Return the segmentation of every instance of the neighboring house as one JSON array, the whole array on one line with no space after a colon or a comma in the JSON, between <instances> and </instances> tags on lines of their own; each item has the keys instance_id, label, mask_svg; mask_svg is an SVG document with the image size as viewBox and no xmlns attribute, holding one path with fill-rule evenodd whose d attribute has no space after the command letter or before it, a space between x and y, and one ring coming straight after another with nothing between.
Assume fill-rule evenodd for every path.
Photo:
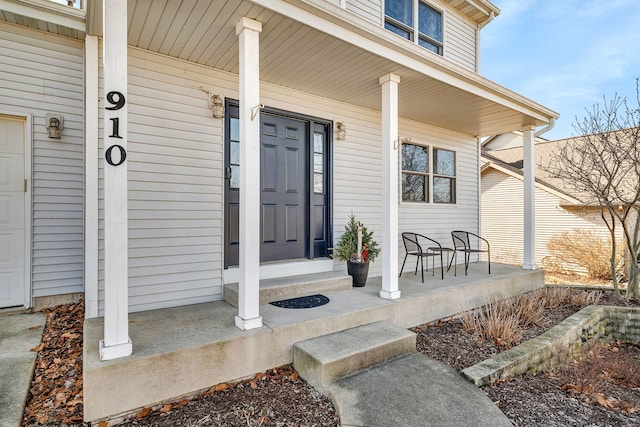
<instances>
[{"instance_id":1,"label":"neighboring house","mask_svg":"<svg viewBox=\"0 0 640 427\"><path fill-rule=\"evenodd\" d=\"M482 152L481 184L482 194L481 203L482 233L491 243L496 261L514 264L522 264L523 230L523 136L519 131L492 137L484 141ZM542 166L548 166L553 154L563 146L568 139L549 141L537 137L535 145L536 178L535 191L535 260L538 267L544 267L551 255L547 245L551 237L557 237L564 231L570 232L575 229L588 230L604 239L610 239L610 233L601 216L600 208L584 202L589 198L568 190L562 181L549 175ZM567 270L584 274L585 269L574 264L560 263ZM622 228L618 227L618 242L622 244Z\"/></svg>"},{"instance_id":2,"label":"neighboring house","mask_svg":"<svg viewBox=\"0 0 640 427\"><path fill-rule=\"evenodd\" d=\"M351 211L372 230L382 246L381 260L372 266L371 275L382 276L381 298L398 299L398 269L403 256L399 232L412 230L449 242L451 229L480 230L480 137L522 130L528 135L558 117L556 113L478 75L480 30L500 11L487 0L467 0L285 0L104 1L87 1L76 9L45 0L7 0L0 3L0 166L1 234L0 306L26 306L84 296L87 317L105 317L105 337L100 354L105 360L131 354L127 332L129 312L222 300L224 283L240 282L240 298L236 324L241 330L261 327L258 300L258 279L346 269L328 256ZM335 132L339 122L345 134Z\"/></svg>"}]
</instances>

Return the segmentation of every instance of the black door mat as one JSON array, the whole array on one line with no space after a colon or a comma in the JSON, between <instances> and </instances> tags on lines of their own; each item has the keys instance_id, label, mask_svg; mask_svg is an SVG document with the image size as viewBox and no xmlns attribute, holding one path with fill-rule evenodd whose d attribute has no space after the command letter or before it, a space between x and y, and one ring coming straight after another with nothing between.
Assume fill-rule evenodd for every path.
<instances>
[{"instance_id":1,"label":"black door mat","mask_svg":"<svg viewBox=\"0 0 640 427\"><path fill-rule=\"evenodd\" d=\"M326 304L330 301L328 297L320 294L314 295L295 298L272 302L270 304L278 307L285 308L295 309L310 308L321 306Z\"/></svg>"}]
</instances>

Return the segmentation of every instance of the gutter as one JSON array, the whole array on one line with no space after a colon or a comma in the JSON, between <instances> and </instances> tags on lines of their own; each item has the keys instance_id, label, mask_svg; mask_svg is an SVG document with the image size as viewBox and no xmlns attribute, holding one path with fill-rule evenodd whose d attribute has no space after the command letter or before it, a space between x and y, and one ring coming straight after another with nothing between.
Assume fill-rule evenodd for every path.
<instances>
[{"instance_id":1,"label":"gutter","mask_svg":"<svg viewBox=\"0 0 640 427\"><path fill-rule=\"evenodd\" d=\"M550 118L549 124L543 128L539 130L534 133L534 138L538 137L543 134L549 131L554 128L556 119L552 117L553 118Z\"/></svg>"},{"instance_id":2,"label":"gutter","mask_svg":"<svg viewBox=\"0 0 640 427\"><path fill-rule=\"evenodd\" d=\"M494 11L490 11L489 16L482 22L477 25L476 30L476 65L475 70L478 74L480 71L480 31L496 17Z\"/></svg>"}]
</instances>

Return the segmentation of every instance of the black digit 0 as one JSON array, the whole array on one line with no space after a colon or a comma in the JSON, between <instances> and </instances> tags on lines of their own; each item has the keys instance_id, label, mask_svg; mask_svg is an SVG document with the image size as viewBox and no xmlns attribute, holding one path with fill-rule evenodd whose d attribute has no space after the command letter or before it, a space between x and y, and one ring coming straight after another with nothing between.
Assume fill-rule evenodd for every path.
<instances>
[{"instance_id":1,"label":"black digit 0","mask_svg":"<svg viewBox=\"0 0 640 427\"><path fill-rule=\"evenodd\" d=\"M105 155L105 161L109 164L113 166L118 166L122 164L126 159L126 152L124 148L122 146L118 145L112 145L106 150ZM119 149L120 155L120 159L118 163L114 163L112 157L112 150L115 148Z\"/></svg>"},{"instance_id":2,"label":"black digit 0","mask_svg":"<svg viewBox=\"0 0 640 427\"><path fill-rule=\"evenodd\" d=\"M112 107L105 107L105 109L110 110L118 110L122 108L125 104L125 98L123 94L117 91L112 91L107 93L106 98L109 103L113 105Z\"/></svg>"}]
</instances>

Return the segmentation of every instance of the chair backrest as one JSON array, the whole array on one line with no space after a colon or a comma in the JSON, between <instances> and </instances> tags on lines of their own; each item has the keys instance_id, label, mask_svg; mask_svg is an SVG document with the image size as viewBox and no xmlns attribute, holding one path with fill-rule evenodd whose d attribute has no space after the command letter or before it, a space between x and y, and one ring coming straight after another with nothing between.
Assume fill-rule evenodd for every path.
<instances>
[{"instance_id":1,"label":"chair backrest","mask_svg":"<svg viewBox=\"0 0 640 427\"><path fill-rule=\"evenodd\" d=\"M416 233L410 232L402 232L403 243L408 254L409 253L422 252L422 249L419 244L417 238Z\"/></svg>"},{"instance_id":2,"label":"chair backrest","mask_svg":"<svg viewBox=\"0 0 640 427\"><path fill-rule=\"evenodd\" d=\"M452 231L451 233L454 245L454 248L470 249L469 233L465 231Z\"/></svg>"}]
</instances>

